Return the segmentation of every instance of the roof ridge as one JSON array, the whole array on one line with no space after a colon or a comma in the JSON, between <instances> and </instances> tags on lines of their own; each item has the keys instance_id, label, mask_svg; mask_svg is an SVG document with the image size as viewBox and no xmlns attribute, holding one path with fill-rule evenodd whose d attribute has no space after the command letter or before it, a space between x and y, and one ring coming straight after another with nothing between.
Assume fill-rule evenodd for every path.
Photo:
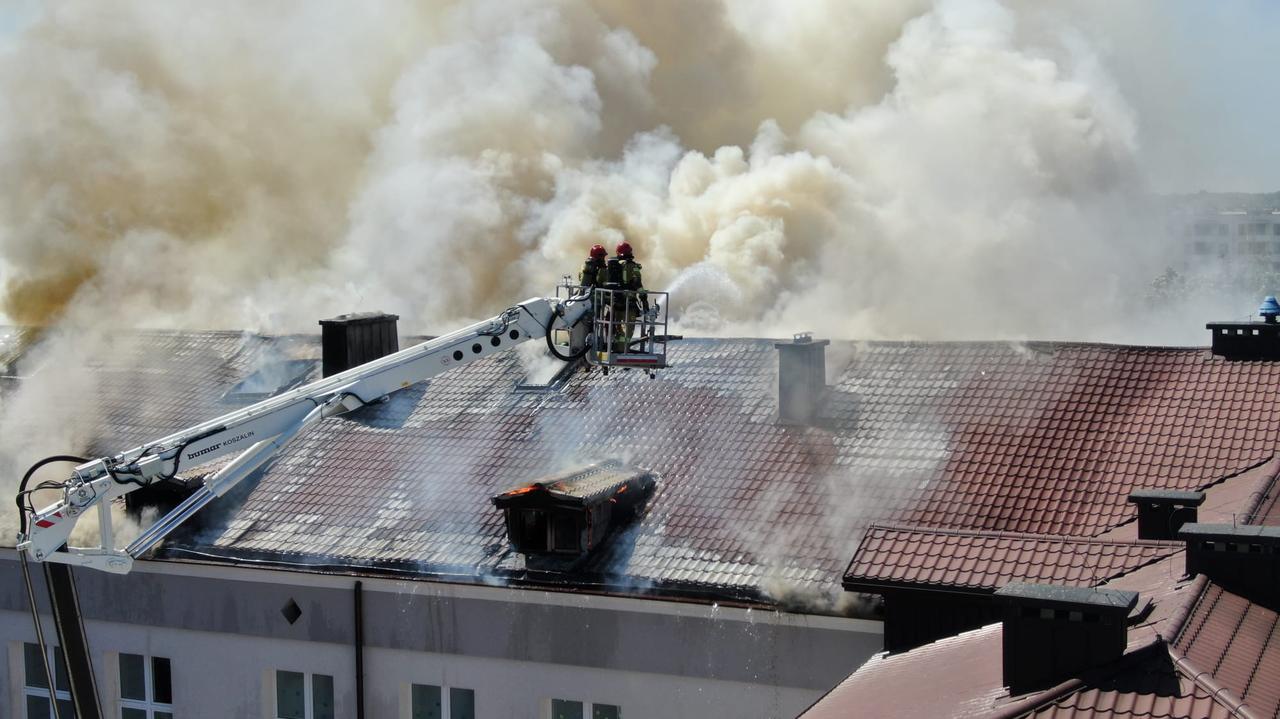
<instances>
[{"instance_id":1,"label":"roof ridge","mask_svg":"<svg viewBox=\"0 0 1280 719\"><path fill-rule=\"evenodd\" d=\"M1036 540L1041 541L1054 541L1105 546L1127 546L1171 548L1180 546L1184 543L1172 540L1142 540L1102 539L1084 535L1068 535L1045 533L1017 532L998 530L982 530L958 528L932 527L892 523L874 523L867 528L868 535L873 529L886 529L896 531L910 531L927 534Z\"/></svg>"},{"instance_id":2,"label":"roof ridge","mask_svg":"<svg viewBox=\"0 0 1280 719\"><path fill-rule=\"evenodd\" d=\"M1249 503L1244 516L1250 521L1246 523L1252 524L1261 512L1263 504L1271 497L1271 506L1275 505L1278 495L1274 491L1280 488L1280 464L1272 473L1271 479L1266 483L1264 488L1251 494ZM1277 455L1273 455L1269 462L1275 459ZM1264 466L1265 462L1257 466Z\"/></svg>"},{"instance_id":3,"label":"roof ridge","mask_svg":"<svg viewBox=\"0 0 1280 719\"><path fill-rule=\"evenodd\" d=\"M1015 345L1060 348L1092 348L1122 350L1148 350L1177 352L1208 351L1211 347L1204 345L1158 345L1115 343L1091 341L1057 340L988 339L972 340L926 340L920 339L902 340L840 338L832 338L833 342L879 346L982 346ZM700 339L757 339L755 338L696 338Z\"/></svg>"},{"instance_id":4,"label":"roof ridge","mask_svg":"<svg viewBox=\"0 0 1280 719\"><path fill-rule=\"evenodd\" d=\"M1170 644L1166 644L1166 648L1174 664L1175 670L1191 681L1197 686L1208 693L1213 701L1242 719L1254 719L1258 717L1249 708L1246 702L1235 694L1231 689L1219 683L1214 675L1197 667L1193 661Z\"/></svg>"},{"instance_id":5,"label":"roof ridge","mask_svg":"<svg viewBox=\"0 0 1280 719\"><path fill-rule=\"evenodd\" d=\"M1200 574L1196 578L1191 586L1192 590L1190 599L1186 600L1175 612L1171 613L1167 621L1172 630L1168 633L1171 646L1182 639L1182 633L1186 630L1188 621L1197 606L1203 601L1207 593L1210 583L1206 575Z\"/></svg>"}]
</instances>

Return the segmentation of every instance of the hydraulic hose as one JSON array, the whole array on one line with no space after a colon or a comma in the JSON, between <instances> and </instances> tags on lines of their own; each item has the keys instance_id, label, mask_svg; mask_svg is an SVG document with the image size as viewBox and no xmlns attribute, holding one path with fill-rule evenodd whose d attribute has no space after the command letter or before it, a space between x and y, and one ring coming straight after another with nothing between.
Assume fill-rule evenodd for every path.
<instances>
[{"instance_id":1,"label":"hydraulic hose","mask_svg":"<svg viewBox=\"0 0 1280 719\"><path fill-rule=\"evenodd\" d=\"M557 359L561 359L565 362L575 362L582 358L591 347L590 343L582 343L582 347L579 351L566 354L562 354L556 347L556 343L552 339L552 329L548 329L546 334L544 335L547 340L547 351L553 354Z\"/></svg>"},{"instance_id":2,"label":"hydraulic hose","mask_svg":"<svg viewBox=\"0 0 1280 719\"><path fill-rule=\"evenodd\" d=\"M86 458L70 455L54 455L43 459L32 465L25 473L19 485L19 490L15 499L20 515L20 534L27 535L27 509L24 503L24 498L28 495L27 484L36 471L48 464L63 462L67 462L79 465L88 462Z\"/></svg>"}]
</instances>

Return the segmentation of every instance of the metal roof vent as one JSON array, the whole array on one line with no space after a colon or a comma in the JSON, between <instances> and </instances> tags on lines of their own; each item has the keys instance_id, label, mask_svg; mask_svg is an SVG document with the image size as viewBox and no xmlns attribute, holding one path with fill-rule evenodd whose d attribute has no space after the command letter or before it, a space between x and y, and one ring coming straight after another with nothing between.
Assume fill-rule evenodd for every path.
<instances>
[{"instance_id":1,"label":"metal roof vent","mask_svg":"<svg viewBox=\"0 0 1280 719\"><path fill-rule=\"evenodd\" d=\"M1011 583L996 592L996 597L1006 605L1003 626L1003 679L1013 696L1050 687L1094 667L1122 657L1127 644L1127 616L1137 604L1138 595L1133 592L1106 589Z\"/></svg>"},{"instance_id":2,"label":"metal roof vent","mask_svg":"<svg viewBox=\"0 0 1280 719\"><path fill-rule=\"evenodd\" d=\"M830 344L830 340L814 340L810 332L793 335L792 341L775 343L779 358L778 377L778 421L784 424L804 425L811 422L818 410L826 388L825 379L825 347Z\"/></svg>"},{"instance_id":3,"label":"metal roof vent","mask_svg":"<svg viewBox=\"0 0 1280 719\"><path fill-rule=\"evenodd\" d=\"M515 549L530 559L547 559L571 563L584 557L603 543L614 530L632 520L642 508L656 485L657 475L649 470L628 468L615 460L551 476L514 488L493 497L492 503L503 512L509 540Z\"/></svg>"},{"instance_id":4,"label":"metal roof vent","mask_svg":"<svg viewBox=\"0 0 1280 719\"><path fill-rule=\"evenodd\" d=\"M1266 296L1258 309L1258 314L1263 318L1265 323L1274 324L1277 322L1277 316L1280 316L1280 305L1275 296Z\"/></svg>"},{"instance_id":5,"label":"metal roof vent","mask_svg":"<svg viewBox=\"0 0 1280 719\"><path fill-rule=\"evenodd\" d=\"M399 316L378 312L367 312L342 315L318 322L322 328L323 377L328 377L396 352L399 348L396 324Z\"/></svg>"},{"instance_id":6,"label":"metal roof vent","mask_svg":"<svg viewBox=\"0 0 1280 719\"><path fill-rule=\"evenodd\" d=\"M1243 322L1231 321L1206 323L1206 328L1212 332L1212 353L1233 360L1280 360L1280 323L1276 322L1280 314L1280 304L1274 296L1267 296L1259 307L1259 315L1263 318L1263 322L1249 321Z\"/></svg>"},{"instance_id":7,"label":"metal roof vent","mask_svg":"<svg viewBox=\"0 0 1280 719\"><path fill-rule=\"evenodd\" d=\"M1186 541L1186 571L1188 575L1203 574L1220 586L1255 603L1280 611L1280 526L1209 524L1185 524L1178 535Z\"/></svg>"},{"instance_id":8,"label":"metal roof vent","mask_svg":"<svg viewBox=\"0 0 1280 719\"><path fill-rule=\"evenodd\" d=\"M1138 538L1145 540L1172 540L1177 538L1178 531L1184 524L1197 522L1198 516L1197 507L1205 501L1204 492L1150 489L1132 491L1128 498L1129 502L1138 505Z\"/></svg>"}]
</instances>

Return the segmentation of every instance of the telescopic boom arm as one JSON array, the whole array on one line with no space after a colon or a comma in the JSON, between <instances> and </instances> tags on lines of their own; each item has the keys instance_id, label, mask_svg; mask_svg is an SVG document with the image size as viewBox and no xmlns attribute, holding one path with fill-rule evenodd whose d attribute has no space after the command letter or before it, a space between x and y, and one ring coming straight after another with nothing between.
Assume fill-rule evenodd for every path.
<instances>
[{"instance_id":1,"label":"telescopic boom arm","mask_svg":"<svg viewBox=\"0 0 1280 719\"><path fill-rule=\"evenodd\" d=\"M77 465L71 478L60 485L63 499L37 511L27 499L34 490L21 487L18 499L23 519L17 547L30 558L90 567L116 573L129 572L134 559L151 548L196 511L235 486L322 419L386 399L392 393L531 339L550 338L554 330L571 330L589 315L592 304L587 296L565 299L531 298L493 318L312 383L122 453ZM109 510L111 499L233 454L238 455L205 481L205 485L122 550L114 547ZM66 547L74 526L87 512L98 511L101 544L96 547Z\"/></svg>"}]
</instances>

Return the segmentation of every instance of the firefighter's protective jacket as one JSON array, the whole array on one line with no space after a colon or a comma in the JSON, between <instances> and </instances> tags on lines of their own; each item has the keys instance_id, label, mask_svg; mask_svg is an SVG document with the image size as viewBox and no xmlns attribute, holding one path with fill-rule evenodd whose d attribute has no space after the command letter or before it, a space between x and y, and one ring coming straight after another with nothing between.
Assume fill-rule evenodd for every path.
<instances>
[{"instance_id":1,"label":"firefighter's protective jacket","mask_svg":"<svg viewBox=\"0 0 1280 719\"><path fill-rule=\"evenodd\" d=\"M585 262L579 276L579 284L585 287L593 288L603 286L606 281L606 270L604 261L592 258L588 258Z\"/></svg>"}]
</instances>

